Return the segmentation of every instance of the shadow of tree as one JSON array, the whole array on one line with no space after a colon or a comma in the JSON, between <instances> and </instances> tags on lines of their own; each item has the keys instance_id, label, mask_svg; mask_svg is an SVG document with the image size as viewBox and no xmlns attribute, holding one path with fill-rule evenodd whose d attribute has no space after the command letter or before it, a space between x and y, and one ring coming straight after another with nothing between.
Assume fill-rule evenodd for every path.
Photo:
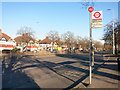
<instances>
[{"instance_id":1,"label":"shadow of tree","mask_svg":"<svg viewBox=\"0 0 120 90\"><path fill-rule=\"evenodd\" d=\"M25 89L30 88L28 89L35 88L39 88L40 90L40 88L35 82L32 78L28 77L24 72L23 73L21 69L17 70L14 70L17 64L21 59L21 58L20 56L18 60L17 58L19 57L17 56L6 56L8 57L4 56L2 62L2 88L3 90L6 89L15 88L13 89L18 88L27 88ZM17 66L21 66L21 64L20 64Z\"/></svg>"},{"instance_id":2,"label":"shadow of tree","mask_svg":"<svg viewBox=\"0 0 120 90\"><path fill-rule=\"evenodd\" d=\"M19 75L27 77L24 72L23 74L22 71L22 70L28 68L35 67L40 68L40 69L45 67L54 72L58 75L59 75L73 82L73 84L65 88L66 89L70 89L74 87L81 82L86 78L89 76L89 71L88 69L84 69L81 67L77 67L70 64L76 63L83 64L81 65L89 67L89 62L85 62L89 60L87 54L86 56L72 55L57 55L58 57L71 58L76 60L77 58L77 61L67 61L59 63L57 63L50 61L42 61L42 59L40 58L33 58L30 56L28 57L27 55L27 60L25 57L25 59L23 58L17 61L22 62L19 64L17 64L15 59L15 62L12 57L10 64L9 62L8 66L9 68L4 67L6 66L5 64L5 60L3 60L3 68L4 66L3 70L4 72L3 74L4 78L5 78L7 77L9 81L10 76L5 74L11 73L11 75L19 76ZM118 75L115 75L110 73L98 71L97 70L101 64L95 64L95 68L94 66L93 71L94 74L106 77L113 79L118 80ZM73 71L74 70L78 72L81 72L86 74L80 77L76 80L74 80L71 78L65 75L64 71L69 71L69 70ZM111 67L117 67L113 64L112 64L106 67L102 67L106 69L116 70L116 68L112 69ZM32 78L28 78L28 81L32 81L31 84L36 85L32 87L37 87L37 86ZM94 62L103 62L102 58L99 59ZM112 62L116 62L114 59L113 61L109 61ZM4 80L3 84L4 83L7 81L4 79ZM15 66L18 68L13 69L14 67ZM14 63L12 62L13 60L14 62ZM13 82L15 81L13 80L12 80ZM9 83L8 86L10 85L11 86ZM18 85L20 85L19 83ZM5 87L4 85L3 87ZM19 79L18 80L19 82Z\"/></svg>"},{"instance_id":3,"label":"shadow of tree","mask_svg":"<svg viewBox=\"0 0 120 90\"><path fill-rule=\"evenodd\" d=\"M69 64L73 63L77 63L73 61L74 62L70 61L60 63L56 63L45 61L40 61L36 59L34 60L38 62L38 63L42 63L43 67L47 67L48 68L57 74L72 81L75 83L73 84L66 89L69 89L73 87L79 83L87 77L89 76L89 70L84 69L72 66L73 65L69 65ZM80 71L84 73L86 73L86 75L79 79L80 80L75 81L61 74L54 69L54 67L59 66L61 65L65 65L64 66L65 69L66 67L72 70ZM95 71L99 68L99 66L95 66L97 67L93 69L93 73L96 74L107 77L114 79L118 79L117 75L107 73L101 72L100 71L94 72ZM89 66L89 63L87 62L79 62L86 66ZM34 66L36 67L37 66L38 68L39 65ZM66 65L67 63L68 65Z\"/></svg>"},{"instance_id":4,"label":"shadow of tree","mask_svg":"<svg viewBox=\"0 0 120 90\"><path fill-rule=\"evenodd\" d=\"M56 54L56 56L66 58L70 58L78 60L89 61L89 54L84 55L80 54L73 55L61 54ZM103 62L103 60L104 62L103 57L99 56L95 56L96 63L97 62Z\"/></svg>"}]
</instances>

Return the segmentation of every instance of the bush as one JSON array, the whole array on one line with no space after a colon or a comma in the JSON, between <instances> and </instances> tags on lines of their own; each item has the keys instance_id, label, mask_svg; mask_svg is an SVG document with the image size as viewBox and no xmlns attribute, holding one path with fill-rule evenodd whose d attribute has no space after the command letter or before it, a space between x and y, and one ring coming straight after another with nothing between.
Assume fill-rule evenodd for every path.
<instances>
[{"instance_id":1,"label":"bush","mask_svg":"<svg viewBox=\"0 0 120 90\"><path fill-rule=\"evenodd\" d=\"M120 50L117 52L120 53Z\"/></svg>"},{"instance_id":2,"label":"bush","mask_svg":"<svg viewBox=\"0 0 120 90\"><path fill-rule=\"evenodd\" d=\"M13 54L15 52L17 52L21 49L15 48L12 49Z\"/></svg>"}]
</instances>

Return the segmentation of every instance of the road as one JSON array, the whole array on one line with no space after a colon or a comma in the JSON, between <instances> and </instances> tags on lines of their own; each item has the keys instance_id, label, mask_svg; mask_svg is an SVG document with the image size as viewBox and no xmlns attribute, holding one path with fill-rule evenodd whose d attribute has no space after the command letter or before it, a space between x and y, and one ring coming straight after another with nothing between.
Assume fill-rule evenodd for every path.
<instances>
[{"instance_id":1,"label":"road","mask_svg":"<svg viewBox=\"0 0 120 90\"><path fill-rule=\"evenodd\" d=\"M2 74L3 73L2 77L3 81L2 83L3 83L2 87L5 88L71 88L75 86L83 80L89 76L89 53L82 53L84 54L72 55L59 55L46 57L34 56L29 56L23 57L17 60L13 58L14 59L9 59L3 60L3 64L2 66L3 70ZM107 53L104 52L100 52L95 54L95 64L93 68L94 71L96 69L104 62L105 58L103 58L103 55Z\"/></svg>"}]
</instances>

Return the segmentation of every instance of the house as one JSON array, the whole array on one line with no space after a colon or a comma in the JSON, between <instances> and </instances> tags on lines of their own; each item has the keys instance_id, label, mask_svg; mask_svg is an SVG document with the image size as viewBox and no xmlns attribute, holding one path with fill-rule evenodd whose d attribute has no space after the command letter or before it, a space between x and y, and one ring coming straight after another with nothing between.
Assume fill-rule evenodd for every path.
<instances>
[{"instance_id":1,"label":"house","mask_svg":"<svg viewBox=\"0 0 120 90\"><path fill-rule=\"evenodd\" d=\"M50 50L48 51L52 50L52 44L53 42L49 39L48 35L46 38L39 42L40 48L42 50ZM60 39L59 37L57 41L56 39L54 46L53 44L53 49L57 49L59 51L63 50L63 51L67 49L67 46L65 45L64 44Z\"/></svg>"},{"instance_id":2,"label":"house","mask_svg":"<svg viewBox=\"0 0 120 90\"><path fill-rule=\"evenodd\" d=\"M42 50L51 50L52 48L52 43L53 43L48 37L47 35L47 37L39 42L40 48ZM56 42L55 41L54 48L53 49L58 46Z\"/></svg>"},{"instance_id":3,"label":"house","mask_svg":"<svg viewBox=\"0 0 120 90\"><path fill-rule=\"evenodd\" d=\"M0 53L6 52L10 52L14 47L15 49L16 44L15 39L14 41L11 37L4 33L3 34L1 28L0 31Z\"/></svg>"},{"instance_id":4,"label":"house","mask_svg":"<svg viewBox=\"0 0 120 90\"><path fill-rule=\"evenodd\" d=\"M33 51L38 50L39 46L39 44L36 40L29 36L28 37L28 33L24 34L23 36L19 36L14 39L16 42L17 49L18 47L22 53L24 51ZM26 48L26 46L27 46L27 47ZM26 49L27 49L28 50L26 50Z\"/></svg>"}]
</instances>

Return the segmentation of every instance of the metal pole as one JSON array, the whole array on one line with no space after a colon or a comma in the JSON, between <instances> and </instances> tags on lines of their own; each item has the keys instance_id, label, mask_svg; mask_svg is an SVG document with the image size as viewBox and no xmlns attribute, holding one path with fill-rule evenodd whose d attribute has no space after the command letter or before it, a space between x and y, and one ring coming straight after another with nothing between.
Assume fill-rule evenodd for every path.
<instances>
[{"instance_id":1,"label":"metal pole","mask_svg":"<svg viewBox=\"0 0 120 90\"><path fill-rule=\"evenodd\" d=\"M92 59L92 13L90 13L90 62L89 66L90 66L89 78L90 80L89 84L91 84L91 83L92 79L91 81L92 75L92 63L91 65Z\"/></svg>"},{"instance_id":2,"label":"metal pole","mask_svg":"<svg viewBox=\"0 0 120 90\"><path fill-rule=\"evenodd\" d=\"M114 30L114 9L112 9L113 11L113 54L115 54L115 43Z\"/></svg>"}]
</instances>

